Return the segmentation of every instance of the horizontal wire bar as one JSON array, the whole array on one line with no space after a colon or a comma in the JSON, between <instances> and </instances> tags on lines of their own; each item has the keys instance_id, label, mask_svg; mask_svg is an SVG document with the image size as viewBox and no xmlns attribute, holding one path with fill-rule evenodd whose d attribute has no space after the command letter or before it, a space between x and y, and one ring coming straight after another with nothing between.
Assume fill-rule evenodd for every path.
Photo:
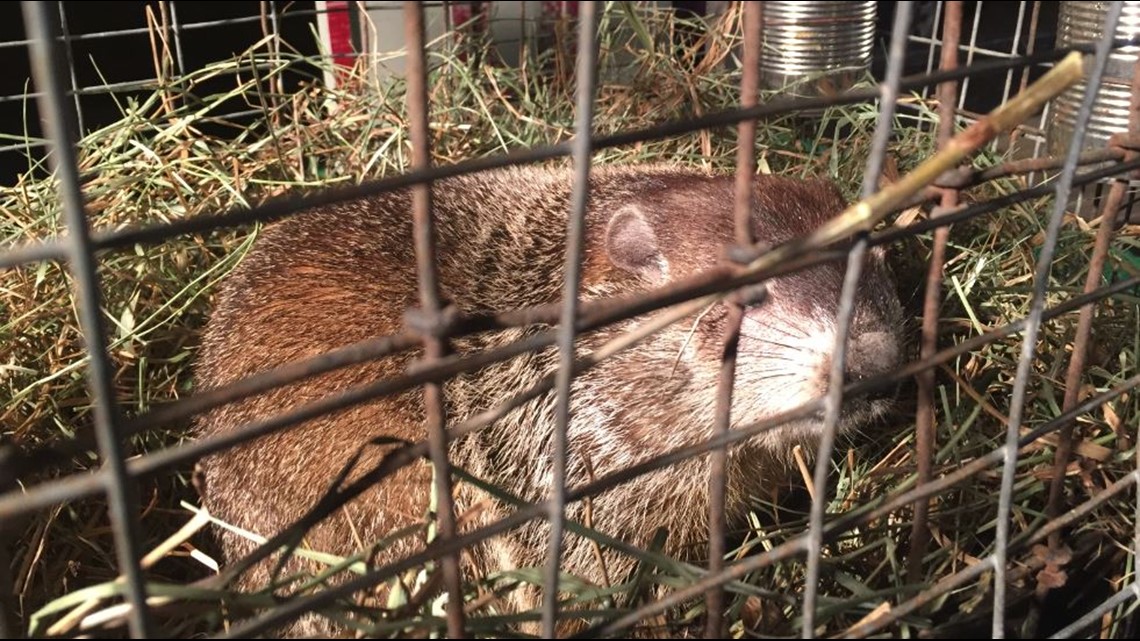
<instances>
[{"instance_id":1,"label":"horizontal wire bar","mask_svg":"<svg viewBox=\"0 0 1140 641\"><path fill-rule=\"evenodd\" d=\"M27 252L26 256L30 256L33 258L25 258L24 262L36 260L52 259L57 260L63 258L65 254L64 248L62 244L58 247L52 247L50 243L44 243L39 246L26 247ZM63 484L72 479L81 479L84 481L98 477L103 473L97 473L86 476L78 475L64 479L54 483L60 483L59 488L72 488L70 489L62 489L58 491L67 492L74 492L79 485L83 485L81 481L77 481L75 485L65 485ZM101 248L111 248L125 246L129 243L121 238L129 238L129 235L124 234L116 240L115 231L108 235L110 236L105 245L98 244L103 241L97 240L97 244ZM265 381L270 379L277 380L274 376L281 376L281 370L275 370L263 378L259 379L254 383L243 387L240 387L237 393L239 396L243 393L250 393L250 390L255 388L259 384L264 384ZM889 230L894 233L894 237L897 237L903 233L918 233L923 229L918 225L913 225L903 230ZM151 469L147 469L151 467L145 465L141 466L136 466L132 465L131 473L135 474L133 467L138 467L146 469L146 471L139 471L138 474L143 474L166 465L170 464L172 463L164 463ZM36 492L41 492L46 495L50 495L52 488L50 487L39 488L37 487L27 493ZM1118 602L1122 602L1128 598L1132 598L1135 596L1136 584L1132 584L1129 588L1131 588L1133 592L1128 594L1123 598ZM1130 476L1117 483L1119 484L1125 480L1130 479L1129 483L1135 483L1135 476ZM201 23L201 26L207 26L227 21L215 21L210 23ZM1053 190L1049 188L1041 189L1042 193L1037 195L1045 195ZM950 224L960 219L956 219L951 221L945 221L939 220L938 222L945 224ZM555 145L548 149L556 149L561 150L561 146ZM620 136L610 136L603 139L616 139ZM1104 607L1103 604L1101 612L1106 611L1111 607ZM405 184L415 184L421 181L410 181ZM960 212L956 212L957 216L966 212L966 209ZM89 38L97 34L83 34ZM1121 169L1120 167L1116 167L1116 171L1124 171L1127 169ZM386 337L386 338L395 340L401 337ZM330 366L329 368L343 366L343 364ZM1088 507L1086 511L1091 511L1095 506ZM3 260L0 260L0 266L4 266L5 264ZM929 228L933 228L941 225L929 225ZM193 397L187 400L194 400L200 397ZM3 514L3 508L0 506L0 514ZM600 149L606 142L602 142L599 146ZM5 495L1 498L8 499L9 495ZM5 253L1 256L5 258L9 255ZM19 251L26 248L17 248L15 251ZM1123 591L1116 596L1119 597L1125 592ZM1034 534L1035 541L1040 539ZM128 85L131 83L119 83L118 84ZM1071 522L1071 520L1078 517L1074 516L1069 519ZM1070 628L1077 629L1076 624ZM961 218L962 219L968 218L968 215ZM348 362L360 362L358 361L345 361ZM566 155L565 153L561 153L558 155ZM1029 191L1031 192L1025 192L1031 194L1035 192ZM253 211L259 211L256 207ZM252 379L248 379L242 383L244 383ZM250 20L254 20L257 18L250 18ZM1048 314L1042 318L1049 317ZM1133 163L1134 166L1140 163ZM219 398L226 395L219 395ZM632 134L622 134L628 136ZM22 144L19 148L24 148ZM1034 196L1030 196L1027 198L1036 197ZM732 112L723 112L727 114ZM464 172L455 172L458 173L466 173ZM997 340L1001 337L993 339ZM46 486L52 484L44 484ZM1064 527L1063 526L1055 526L1057 527ZM67 500L65 498L60 500ZM615 145L620 143L614 143ZM131 230L125 230L128 232ZM1059 309L1060 307L1053 309ZM1135 471L1133 474L1137 474Z\"/></svg>"},{"instance_id":2,"label":"horizontal wire bar","mask_svg":"<svg viewBox=\"0 0 1140 641\"><path fill-rule=\"evenodd\" d=\"M445 166L434 165L426 170L412 171L348 187L332 188L304 197L293 195L270 199L256 207L144 226L94 233L93 242L98 249L112 249L161 240L186 233L200 233L258 222L268 222L314 206L331 204L464 174L515 165L534 163L569 156L570 143L563 142L503 154L472 159ZM674 121L632 131L595 137L592 148L600 150L694 132L704 129L734 125L742 120L772 116L800 110L863 102L879 98L879 89L875 87L867 89L852 89L833 96L818 98L776 98L754 108L725 110L680 121ZM1056 60L1073 51L1086 51L1087 46L1079 45L1036 54L1016 60L985 63L944 72L909 76L900 83L900 89L911 90L953 79L1023 67L1047 60ZM0 269L26 262L27 255L54 255L54 250L23 245L3 249L0 253ZM57 239L34 244L57 244Z\"/></svg>"},{"instance_id":3,"label":"horizontal wire bar","mask_svg":"<svg viewBox=\"0 0 1140 641\"><path fill-rule=\"evenodd\" d=\"M939 579L935 584L879 616L851 627L843 632L842 638L862 638L910 614L946 593L960 587L973 580L992 568L992 556L988 556L964 569Z\"/></svg>"},{"instance_id":4,"label":"horizontal wire bar","mask_svg":"<svg viewBox=\"0 0 1140 641\"><path fill-rule=\"evenodd\" d=\"M1069 508L1065 513L1050 521L1028 537L1028 544L1032 544L1042 541L1051 534L1069 525L1090 513L1106 501L1140 482L1140 470L1134 470L1098 493L1078 506Z\"/></svg>"},{"instance_id":5,"label":"horizontal wire bar","mask_svg":"<svg viewBox=\"0 0 1140 641\"><path fill-rule=\"evenodd\" d=\"M1052 533L1093 510L1105 501L1133 485L1140 476L1140 471L1134 471L1080 505L1073 508L1073 516L1066 515L1044 525L1038 530L1026 536L1020 536L1011 543L1011 547L1018 549L1040 542ZM861 638L877 631L912 612L934 598L959 585L952 576L943 579L935 586L896 606L882 616L845 630L844 637ZM999 449L982 458L976 460L938 481L938 491L942 491L982 471L999 461L1003 450ZM1020 444L1024 446L1046 434L1060 429L1083 411L1070 411L1022 437ZM1115 388L1112 392L1090 399L1100 406L1118 397L1137 386L1128 384ZM900 506L896 500L876 510L866 520L873 520ZM993 560L991 555L982 560L987 565ZM1090 403L1082 408L1091 412ZM1140 385L1140 377L1135 382Z\"/></svg>"},{"instance_id":6,"label":"horizontal wire bar","mask_svg":"<svg viewBox=\"0 0 1140 641\"><path fill-rule=\"evenodd\" d=\"M778 426L786 421L820 409L823 401L822 397L797 409L693 446L678 449L645 462L610 474L568 493L567 502L578 501L657 469L692 457L719 447L732 444ZM826 525L824 530L830 535L859 523L879 517L889 511L934 494L950 486L949 478L956 482L995 464L1004 456L1004 446L965 467L962 473L953 474L901 495L867 514L851 513ZM298 614L379 582L399 572L434 558L430 548L422 553L376 570L330 592L303 599L309 603L297 607L295 600L287 611ZM689 587L688 597L698 597L711 586L725 583L775 561L790 557L805 548L805 534L761 556L768 560L741 572L735 565L720 575L708 575L703 585ZM1061 427L1073 418L1140 386L1140 374L1111 391L1089 400L1065 414L1038 428L1022 439L1023 443L1030 443ZM510 516L465 535L454 541L479 541L512 528L535 517L542 517L549 509L548 500L526 506ZM230 633L236 638L256 632L288 615L277 612ZM389 471L401 465L401 454L405 459L412 450L418 456L426 455L426 445L422 444L390 454L385 461L391 464ZM951 347L930 360L947 361L969 350ZM872 387L876 383L868 379L851 385L845 394L854 394ZM1112 289L1123 289L1140 283L1140 276L1118 284ZM915 369L915 364L885 378L901 379ZM652 614L677 603L671 600L667 605L659 605L645 615ZM449 553L453 549L447 545L435 548L436 554ZM1087 302L1073 299L1071 307L1079 307Z\"/></svg>"},{"instance_id":7,"label":"horizontal wire bar","mask_svg":"<svg viewBox=\"0 0 1140 641\"><path fill-rule=\"evenodd\" d=\"M136 433L162 423L168 423L271 388L350 364L363 362L410 347L414 340L411 334L379 338L338 349L320 356L286 365L248 378L228 389L206 392L172 403L130 420L126 427L126 433ZM701 284L727 278L723 272L711 272L679 287L672 296L660 291L630 300L592 301L584 306L584 317L601 310L602 315L584 323L584 327L621 320L657 309L691 295L701 295L710 292ZM872 236L872 245L886 244L898 238L957 223L1008 205L1052 193L1047 185L972 206L901 228L888 228ZM557 305L546 305L479 317L474 316L458 321L457 326L466 328L455 335L533 324L557 322ZM1081 184L1140 167L1140 159L1082 175L1077 182ZM820 255L803 263L802 268L839 258L840 253ZM624 305L633 305L628 314L604 314L605 309L615 310ZM788 269L756 275L765 278L793 271ZM66 450L72 452L83 443Z\"/></svg>"}]
</instances>

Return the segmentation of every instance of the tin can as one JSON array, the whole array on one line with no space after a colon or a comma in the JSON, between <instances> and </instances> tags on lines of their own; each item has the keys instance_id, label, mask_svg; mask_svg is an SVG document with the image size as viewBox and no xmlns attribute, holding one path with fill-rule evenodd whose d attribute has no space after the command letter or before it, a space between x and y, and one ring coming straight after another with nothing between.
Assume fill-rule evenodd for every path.
<instances>
[{"instance_id":1,"label":"tin can","mask_svg":"<svg viewBox=\"0 0 1140 641\"><path fill-rule=\"evenodd\" d=\"M1094 103L1081 151L1103 149L1111 135L1128 130L1128 124L1133 70L1140 48L1133 46L1117 49L1110 53L1101 88ZM1060 3L1056 45L1061 48L1099 40L1103 35L1103 27L1108 2L1076 2L1067 0ZM1057 97L1052 106L1052 116L1047 127L1047 150L1051 156L1064 156L1073 138L1076 117L1086 91L1086 85L1082 80ZM1124 2L1123 11L1115 33L1115 38L1128 39L1140 36L1140 2ZM1088 57L1085 64L1092 65L1092 58Z\"/></svg>"},{"instance_id":2,"label":"tin can","mask_svg":"<svg viewBox=\"0 0 1140 641\"><path fill-rule=\"evenodd\" d=\"M761 82L764 89L783 90L794 95L805 97L819 96L849 88L870 69L877 17L877 2L810 1L802 2L769 1L764 3L762 18Z\"/></svg>"},{"instance_id":3,"label":"tin can","mask_svg":"<svg viewBox=\"0 0 1140 641\"><path fill-rule=\"evenodd\" d=\"M1115 49L1110 52L1100 90L1096 96L1081 146L1081 152L1105 149L1111 135L1128 131L1132 79L1140 47L1130 46ZM1101 40L1108 2L1064 1L1060 2L1056 42L1058 48ZM1086 83L1082 81L1075 84L1055 99L1051 106L1051 116L1046 127L1046 151L1051 157L1065 157L1074 136L1076 118L1087 89ZM1107 181L1076 189L1075 209L1081 217L1092 218L1098 215ZM1126 1L1114 35L1115 39L1133 39L1140 35L1140 1ZM1129 180L1129 188L1122 217L1133 222L1140 220L1140 209L1135 206L1139 183ZM1093 62L1092 56L1086 58L1086 75Z\"/></svg>"}]
</instances>

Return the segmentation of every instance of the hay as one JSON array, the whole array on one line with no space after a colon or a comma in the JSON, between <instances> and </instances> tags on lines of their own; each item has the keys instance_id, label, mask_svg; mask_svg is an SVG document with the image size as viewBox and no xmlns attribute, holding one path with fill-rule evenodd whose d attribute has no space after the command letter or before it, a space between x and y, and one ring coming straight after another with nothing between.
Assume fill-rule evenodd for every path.
<instances>
[{"instance_id":1,"label":"hay","mask_svg":"<svg viewBox=\"0 0 1140 641\"><path fill-rule=\"evenodd\" d=\"M316 82L324 65L266 40L236 57L163 83L147 97L124 101L119 122L86 135L78 146L93 226L107 229L253 205L268 197L403 172L410 157L402 82L375 83L362 60L336 89ZM191 393L189 369L214 288L249 248L257 227L189 235L99 256L117 398L128 416ZM91 432L90 407L83 376L86 363L68 275L60 264L42 262L0 273L0 390L3 442L36 445ZM429 85L434 162L443 163L566 140L574 128L572 69L561 42L547 52L528 52L519 68L476 63L493 55L485 43L464 29L460 47L437 49ZM609 7L603 37L595 124L602 135L735 107L740 79L735 54L741 28L734 12L679 50L672 36L686 21L653 9ZM992 546L999 468L993 468L935 498L930 517L935 539L925 560L923 586L904 583L909 510L852 530L825 548L819 627L830 635L987 555ZM81 625L121 624L121 612L108 611L118 574L104 503L88 499L34 515L16 546L14 570L22 617L34 620L37 633L74 634ZM1050 201L1046 197L953 227L943 287L942 347L1026 315L1034 265ZM954 469L1001 446L1020 338L1014 335L941 367L936 390L937 474ZM829 109L823 119L773 118L759 123L758 156L762 172L831 176L850 197L858 194L877 112L873 104ZM914 483L913 422L907 416L845 444L835 462L828 512L848 510ZM1067 502L1075 504L1133 471L1138 396L1132 393L1081 419L1081 458L1071 466ZM1073 538L1077 560L1069 571L1087 585L1118 588L1130 580L1134 506L1126 491L1082 521ZM218 594L186 587L208 573L188 533L174 540L147 571L156 594L172 598L161 619L175 635L219 626ZM1140 300L1134 292L1113 297L1098 307L1093 354L1083 381L1088 393L1107 390L1136 372L1140 340ZM15 185L0 189L0 235L6 245L62 233L56 185L41 167L32 166ZM736 131L731 126L598 152L597 163L667 161L724 169L734 166ZM1030 430L1058 416L1076 313L1047 322L1041 332L1024 427ZM934 633L976 623L987 631L990 580L983 578L893 625L894 634ZM193 517L178 501L196 502L184 468L143 484L144 549L156 548ZM808 519L804 492L789 486L773 497L756 497L755 528L742 536L738 556L773 547L802 532ZM1014 536L1042 524L1053 448L1040 442L1022 451L1014 497ZM1079 294L1095 232L1086 222L1070 216L1063 227L1050 285L1050 305ZM796 604L766 600L755 590L733 589L732 634L798 634ZM892 153L903 173L932 152L933 105L911 95L897 117ZM908 305L918 319L929 233L900 243L892 251ZM608 595L642 595L648 582L683 586L685 569L676 566L606 590L569 582L577 607L606 610ZM754 573L744 583L795 596L802 582L803 563L795 560ZM442 622L430 599L393 620L374 612L377 633ZM1127 227L1118 238L1105 272L1134 274L1138 231ZM186 425L172 425L131 439L132 455L175 444L186 437ZM228 126L220 105L237 97L259 112L251 124ZM673 630L700 623L702 601L656 622ZM487 632L507 620L491 616L486 584L471 627ZM969 198L981 200L1025 188L1012 177L975 190ZM93 469L98 459L92 451L45 471L52 475ZM290 94L274 82L287 72L310 74L313 82ZM264 607L264 597L227 595L225 608ZM233 78L231 91L198 95L204 82ZM1032 575L1020 572L1014 603L1033 591ZM1023 548L1011 553L1011 562L1025 562L1035 551ZM523 571L499 579L536 580L539 574ZM979 167L1000 161L993 152L977 158Z\"/></svg>"}]
</instances>

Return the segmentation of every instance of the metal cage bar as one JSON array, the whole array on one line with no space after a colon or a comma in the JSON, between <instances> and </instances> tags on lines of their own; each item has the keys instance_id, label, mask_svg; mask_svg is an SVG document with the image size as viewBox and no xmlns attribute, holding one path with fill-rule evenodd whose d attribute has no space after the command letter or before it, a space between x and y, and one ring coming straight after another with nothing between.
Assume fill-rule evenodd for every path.
<instances>
[{"instance_id":1,"label":"metal cage bar","mask_svg":"<svg viewBox=\"0 0 1140 641\"><path fill-rule=\"evenodd\" d=\"M63 3L58 1L57 6L59 16L58 23L63 42L67 65L75 107L75 116L79 132L85 131L83 115L78 93L79 89L77 78L75 61L68 31L66 11Z\"/></svg>"},{"instance_id":2,"label":"metal cage bar","mask_svg":"<svg viewBox=\"0 0 1140 641\"><path fill-rule=\"evenodd\" d=\"M428 108L427 75L423 6L415 2L404 2L405 38L408 45L407 66L408 87L407 98L409 129L413 155L411 168L423 170L431 165L431 145ZM452 491L451 464L449 460L443 385L435 381L424 384L424 398L430 457L433 465L433 478L439 538L441 544L446 545L456 537L456 523ZM412 187L416 267L419 278L420 307L428 326L439 326L443 317L434 232L432 186L430 182L423 182ZM443 557L443 578L448 595L447 610L449 636L460 639L464 634L464 602L458 552ZM446 337L432 331L424 331L424 360L428 365L445 356L449 349Z\"/></svg>"},{"instance_id":3,"label":"metal cage bar","mask_svg":"<svg viewBox=\"0 0 1140 641\"><path fill-rule=\"evenodd\" d=\"M832 350L824 419L813 478L816 491L812 501L807 546L807 568L805 577L802 622L802 638L814 638L817 596L823 543L823 524L827 483L846 379L848 339L855 310L855 298L870 240L869 230L858 235L849 253L838 307L835 340ZM897 2L885 80L880 86L881 96L879 114L864 174L861 198L868 199L878 191L878 182L883 170L898 100L905 57L905 46L910 27L913 2Z\"/></svg>"},{"instance_id":4,"label":"metal cage bar","mask_svg":"<svg viewBox=\"0 0 1140 641\"><path fill-rule=\"evenodd\" d=\"M726 291L751 281L728 278L730 271L632 300L592 304L578 300L584 220L592 151L730 123L738 126L734 220L738 255L751 256L753 239L747 231L756 118L815 105L845 104L879 98L881 107L863 182L864 198L876 192L900 90L945 83L940 89L944 124L954 121L953 82L978 77L979 71L1005 71L1007 91L1014 69L1060 56L1059 52L951 69L958 47L951 45L941 73L902 78L903 48L911 22L912 2L903 2L895 15L885 82L872 90L848 91L836 97L756 104L755 30L760 9L746 9L745 61L740 108L683 122L605 136L593 136L593 102L597 71L595 3L586 3L579 22L576 135L571 142L443 167L431 165L422 5L404 3L410 47L408 109L414 159L410 172L350 189L330 191L312 199L281 199L250 212L230 212L183 223L92 234L85 219L60 71L62 39L54 37L49 4L24 3L41 105L47 117L53 164L61 177L70 238L3 250L0 268L37 260L67 260L76 278L85 339L92 358L87 377L96 403L96 432L105 468L86 477L72 476L0 494L0 517L8 519L57 502L107 492L120 562L125 575L133 636L149 635L148 607L139 564L137 524L132 507L134 478L292 426L310 417L399 390L423 385L429 436L381 464L337 498L345 502L398 467L427 454L434 464L441 538L424 552L381 566L330 590L298 599L237 626L217 638L240 638L320 607L426 561L442 559L448 599L448 636L466 634L457 556L464 547L538 517L550 521L550 547L542 628L553 636L558 615L558 569L567 505L681 460L708 454L711 460L709 565L691 585L595 626L589 633L614 634L672 606L704 595L708 614L706 637L720 637L725 586L755 570L806 552L808 567L803 603L803 635L814 636L823 542L856 525L929 498L1003 461L997 545L980 563L948 577L849 633L867 635L991 569L995 575L993 630L996 639L1004 634L1007 556L1066 527L1111 496L1135 486L1140 469L1063 515L1051 506L1052 519L1036 533L1009 536L1013 474L1019 446L1056 432L1066 439L1075 418L1140 386L1140 376L1078 404L1072 380L1080 380L1082 349L1075 348L1062 414L1027 434L1020 433L1037 334L1044 321L1079 309L1078 344L1087 336L1094 303L1140 284L1140 276L1098 288L1096 279L1111 233L1106 212L1083 294L1049 308L1044 298L1063 213L1073 187L1140 167L1135 152L1113 152L1114 167L1078 174L1080 132L1060 164L1060 182L964 208L947 196L938 215L905 228L862 234L840 248L751 276L756 282L826 260L847 262L828 394L771 419L730 429L734 344L740 328L739 313L729 325L719 387L716 431L707 440L663 454L570 490L566 485L567 431L572 376L599 361L575 358L575 337L595 327L690 299L701 292ZM412 187L422 326L412 333L370 341L260 374L230 389L197 395L124 422L117 412L101 322L94 251L291 214L302 208L398 188ZM843 380L846 343L863 257L870 247L931 229L944 247L949 225L1048 193L1056 198L1038 263L1030 315L946 349L925 345L920 359L884 376L850 383ZM928 464L912 490L890 494L868 511L852 510L825 520L826 486L841 399L913 375L929 376L934 367L979 347L1021 333L1022 347L1004 445L934 481ZM468 172L565 156L574 161L575 178L567 232L566 277L561 305L542 309L508 310L492 317L443 319L433 238L431 181ZM557 376L451 428L451 439L473 432L540 393L553 390L559 395L551 498L522 505L510 515L461 535L455 529L441 381L447 377L552 345L560 354ZM824 436L819 445L809 531L766 552L725 566L722 542L726 448L796 417L824 410ZM404 377L379 381L236 429L229 434L125 461L120 440L174 416L184 417L292 380L425 345L425 366ZM459 358L447 353L449 332L474 332L537 320L559 321L559 328L484 354ZM1114 39L1107 35L1095 45L1096 61L1077 122L1086 123ZM1138 594L1133 582L1056 635L1067 637ZM928 319L938 320L934 275L943 262L937 253L931 259L927 293ZM944 15L944 43L955 43L950 35L957 2ZM1105 22L1111 35L1123 3L1115 2ZM170 5L180 72L184 72L174 10ZM303 526L322 515L313 512L297 523ZM1058 449L1058 466L1068 460ZM977 17L970 51L976 43Z\"/></svg>"},{"instance_id":5,"label":"metal cage bar","mask_svg":"<svg viewBox=\"0 0 1140 641\"><path fill-rule=\"evenodd\" d=\"M559 360L556 384L557 399L553 440L551 494L548 518L550 527L547 561L544 574L545 582L542 634L546 638L555 638L559 603L559 591L565 518L571 386L575 368L575 351L584 253L586 214L590 188L595 90L597 79L597 2L589 1L581 4L577 23L575 133L570 147L574 174L566 239L565 273L562 291L562 312L559 324L557 341Z\"/></svg>"},{"instance_id":6,"label":"metal cage bar","mask_svg":"<svg viewBox=\"0 0 1140 641\"><path fill-rule=\"evenodd\" d=\"M923 358L937 350L938 320L940 316L941 285L950 228L944 225L935 230L926 283L920 353ZM917 376L918 398L916 409L916 440L915 451L917 474L916 482L919 486L931 480L936 434L934 419L934 400L935 372L932 368ZM921 575L930 534L926 521L929 510L929 501L915 503L908 564L908 580L916 582ZM962 1L953 0L944 4L946 13L943 25L943 43L939 68L945 72L958 67L958 47L962 17ZM945 149L953 133L957 119L955 100L959 88L954 80L938 86L939 122L937 132L939 149ZM957 190L945 189L940 202L941 210L931 215L936 216L947 212L958 205Z\"/></svg>"},{"instance_id":7,"label":"metal cage bar","mask_svg":"<svg viewBox=\"0 0 1140 641\"><path fill-rule=\"evenodd\" d=\"M181 75L186 73L186 69L182 45L182 34L183 26L179 23L175 2L172 0L167 0L166 5L168 8L171 24L171 31L174 39L177 68L177 73Z\"/></svg>"},{"instance_id":8,"label":"metal cage bar","mask_svg":"<svg viewBox=\"0 0 1140 641\"><path fill-rule=\"evenodd\" d=\"M89 390L94 402L94 426L103 463L109 471L105 482L118 560L126 582L126 595L131 606L130 625L132 636L149 638L151 627L146 601L147 593L140 564L140 549L136 489L127 471L125 453L118 431L120 415L113 388L113 373L106 350L105 330L100 310L101 296L94 251L87 222L83 195L74 149L74 122L65 105L65 90L62 85L64 55L60 53L56 34L59 28L58 17L61 7L44 2L24 2L22 6L26 28L31 40L30 49L35 80L44 94L40 101L41 112L47 116L45 126L52 153L49 159L60 180L60 194L69 235L65 248L75 284L84 343L89 356L87 375Z\"/></svg>"},{"instance_id":9,"label":"metal cage bar","mask_svg":"<svg viewBox=\"0 0 1140 641\"><path fill-rule=\"evenodd\" d=\"M750 247L755 243L752 232L752 183L756 165L755 154L756 120L743 120L738 123L734 197L734 226L735 243L740 247ZM727 301L728 312L717 392L714 434L723 437L730 429L737 354L745 302L738 297ZM709 502L709 547L708 572L715 575L724 568L726 524L727 468L728 451L726 446L714 450L710 455ZM744 36L744 65L740 88L740 105L746 109L758 103L761 50L762 3L750 3L743 6ZM706 594L706 613L705 638L723 639L724 590L717 586Z\"/></svg>"},{"instance_id":10,"label":"metal cage bar","mask_svg":"<svg viewBox=\"0 0 1140 641\"><path fill-rule=\"evenodd\" d=\"M980 51L977 44L978 32L984 7L984 2L978 1L975 6L975 10L969 39L969 43L966 48L967 52L966 65L968 66L972 64L974 60L974 55ZM962 80L962 86L961 91L958 96L958 111L964 110L965 104L965 100L968 94L970 77L967 77ZM951 22L952 18L947 14L946 18L947 22ZM943 47L947 47L947 43L944 40ZM998 55L1002 55L1001 52L992 52ZM957 29L961 29L960 23ZM961 18L959 15L958 19L960 22Z\"/></svg>"},{"instance_id":11,"label":"metal cage bar","mask_svg":"<svg viewBox=\"0 0 1140 641\"><path fill-rule=\"evenodd\" d=\"M1112 182L1108 194L1103 200L1098 228L1084 286L1084 293L1096 291L1101 279L1116 228L1115 220L1126 195L1128 185L1125 180L1118 178ZM1081 308L1072 345L1072 350L1065 376L1062 411L1067 411L1078 402L1082 376L1085 374L1095 308L1091 304ZM1046 515L1052 521L1062 518L1066 508L1062 505L1065 473L1073 454L1075 423L1070 423L1061 430L1055 454L1053 477L1050 484L1046 507ZM1133 65L1128 134L1132 138L1140 132L1140 57ZM1056 554L1064 547L1060 532L1056 530L1048 539L1049 550ZM1126 158L1135 159L1135 152L1128 152Z\"/></svg>"},{"instance_id":12,"label":"metal cage bar","mask_svg":"<svg viewBox=\"0 0 1140 641\"><path fill-rule=\"evenodd\" d=\"M458 360L446 367L441 366L398 381L384 381L378 386L303 408L294 413L247 426L249 433L222 440L206 441L170 448L129 463L132 474L149 474L171 465L218 451L229 446L366 398L403 389L508 357L513 354L553 343L552 337L544 341L532 341L505 352ZM156 411L154 416L131 422L137 431L176 417L185 416L258 391L266 386L283 383L305 374L305 367L315 367L307 373L320 372L340 365L318 359L310 359L267 373L261 385L252 385L236 390L234 395L206 395L169 406L174 412ZM101 482L100 472L60 481L49 481L37 489L45 491L57 487L40 500L34 493L0 498L0 515L11 515L23 513L57 501L91 494ZM1048 187L1038 187L1013 197L969 207L943 217L914 225L907 230L885 230L874 236L874 244L887 243L909 232L936 228L954 223L1047 193ZM1090 172L1075 183L1084 184L1123 171L1140 167L1140 160L1113 169ZM968 343L973 347L1003 337L1020 330L1024 321L1017 321L983 336L980 343ZM610 316L609 322L661 307L666 301L658 300L653 305ZM363 355L348 353L342 364L390 353L383 345L374 352ZM1080 297L1072 300L1089 302L1122 290L1115 287L1099 289L1092 297ZM939 352L923 362L942 362L961 351L950 349ZM1053 307L1046 315L1048 319L1072 309L1071 302ZM815 264L831 257L826 256L806 263ZM874 382L880 384L894 376ZM772 272L769 277L785 272ZM687 296L696 293L689 289Z\"/></svg>"},{"instance_id":13,"label":"metal cage bar","mask_svg":"<svg viewBox=\"0 0 1140 641\"><path fill-rule=\"evenodd\" d=\"M428 181L513 165L533 163L569 156L570 148L566 142L497 155L471 159L444 166L436 165L420 171L412 171L366 182L350 187L333 188L304 197L287 196L271 199L254 209L239 209L158 224L136 226L117 230L97 231L92 234L93 246L99 250L128 247L137 243L155 242L183 234L203 232L244 225L255 222L269 222L297 212L304 208L382 193ZM878 88L858 88L819 98L778 98L749 109L733 109L654 126L595 137L593 148L598 151L715 127L734 125L745 119L756 119L804 110L866 102L879 96ZM1088 52L1091 46L1075 45L1067 48L1051 50L1016 60L981 63L949 72L924 73L904 78L900 83L900 91L932 86L947 81L1057 60L1074 51ZM56 240L32 242L9 248L0 257L0 269L38 260L58 260L64 256L63 244Z\"/></svg>"}]
</instances>

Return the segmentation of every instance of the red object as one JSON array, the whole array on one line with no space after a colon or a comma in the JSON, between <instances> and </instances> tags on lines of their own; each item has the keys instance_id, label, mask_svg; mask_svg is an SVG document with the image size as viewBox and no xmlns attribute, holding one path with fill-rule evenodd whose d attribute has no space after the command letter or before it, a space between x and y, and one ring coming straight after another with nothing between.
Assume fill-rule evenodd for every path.
<instances>
[{"instance_id":1,"label":"red object","mask_svg":"<svg viewBox=\"0 0 1140 641\"><path fill-rule=\"evenodd\" d=\"M327 23L329 35L329 46L335 65L345 67L352 67L354 63L354 53L352 30L352 24L349 12L349 1L326 1L327 12L325 16Z\"/></svg>"},{"instance_id":2,"label":"red object","mask_svg":"<svg viewBox=\"0 0 1140 641\"><path fill-rule=\"evenodd\" d=\"M576 0L572 1L547 1L543 2L543 9L544 17L558 17L564 15L577 16L578 12L578 2Z\"/></svg>"}]
</instances>

